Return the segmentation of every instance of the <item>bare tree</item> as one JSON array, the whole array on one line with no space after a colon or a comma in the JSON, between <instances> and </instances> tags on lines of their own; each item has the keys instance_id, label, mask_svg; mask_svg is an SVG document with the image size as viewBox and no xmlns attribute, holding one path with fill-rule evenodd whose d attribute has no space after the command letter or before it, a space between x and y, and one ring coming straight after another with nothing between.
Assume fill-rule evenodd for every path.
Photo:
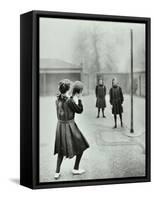
<instances>
[{"instance_id":1,"label":"bare tree","mask_svg":"<svg viewBox=\"0 0 154 200\"><path fill-rule=\"evenodd\" d=\"M117 64L116 51L116 46L113 40L113 39L110 38L114 36L110 35L102 30L98 30L100 29L98 27L94 25L92 29L89 31L86 30L78 33L74 50L75 62L79 63L83 63L84 70L91 72L89 73L94 73L109 72L114 71L117 67L116 62Z\"/></svg>"}]
</instances>

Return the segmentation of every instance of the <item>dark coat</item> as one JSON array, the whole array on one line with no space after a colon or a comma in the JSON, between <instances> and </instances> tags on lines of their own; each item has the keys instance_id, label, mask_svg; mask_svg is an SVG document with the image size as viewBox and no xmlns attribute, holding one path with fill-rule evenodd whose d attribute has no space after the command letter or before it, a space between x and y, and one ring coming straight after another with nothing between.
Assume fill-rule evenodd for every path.
<instances>
[{"instance_id":1,"label":"dark coat","mask_svg":"<svg viewBox=\"0 0 154 200\"><path fill-rule=\"evenodd\" d=\"M110 93L110 103L112 106L112 114L121 114L123 112L123 108L122 106L124 99L121 87L117 86L113 86L110 90L109 95Z\"/></svg>"},{"instance_id":2,"label":"dark coat","mask_svg":"<svg viewBox=\"0 0 154 200\"><path fill-rule=\"evenodd\" d=\"M74 98L69 98L65 97L63 98L59 98L56 100L57 116L58 120L56 132L55 145L54 154L58 153L59 154L68 157L66 158L71 158L76 155L82 153L83 151L89 147L89 145L76 124L74 120L75 114L75 113L79 113L78 114L82 113L83 109L82 101L80 100L78 100L78 104L77 105L73 99Z\"/></svg>"},{"instance_id":3,"label":"dark coat","mask_svg":"<svg viewBox=\"0 0 154 200\"><path fill-rule=\"evenodd\" d=\"M95 90L96 98L97 98L96 103L96 107L101 108L105 108L106 106L106 102L105 98L106 94L106 87L102 85L97 85Z\"/></svg>"}]
</instances>

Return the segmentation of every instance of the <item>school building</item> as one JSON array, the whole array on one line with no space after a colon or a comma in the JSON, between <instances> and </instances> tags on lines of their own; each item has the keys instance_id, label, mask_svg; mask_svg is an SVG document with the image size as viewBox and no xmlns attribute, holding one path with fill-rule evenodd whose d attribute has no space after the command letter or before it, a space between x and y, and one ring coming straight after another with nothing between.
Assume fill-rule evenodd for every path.
<instances>
[{"instance_id":1,"label":"school building","mask_svg":"<svg viewBox=\"0 0 154 200\"><path fill-rule=\"evenodd\" d=\"M98 81L101 77L103 79L107 88L108 93L111 86L112 78L116 77L118 81L120 86L122 87L123 93L129 94L130 92L130 73L115 73L111 72L109 73L101 71L102 72L96 73L91 73L87 71L84 70L82 65L78 65L67 62L62 60L56 59L40 59L40 95L43 96L49 96L56 95L58 90L58 84L60 80L66 78L66 79L70 79L72 81L81 80L84 84L84 95L87 95L95 92L95 88ZM145 96L145 71L142 71L138 72L134 72L134 94L138 96Z\"/></svg>"},{"instance_id":2,"label":"school building","mask_svg":"<svg viewBox=\"0 0 154 200\"><path fill-rule=\"evenodd\" d=\"M81 67L64 61L56 59L40 59L40 95L43 96L56 95L58 90L58 84L61 79L69 79L72 81L81 80L81 75L82 69Z\"/></svg>"},{"instance_id":3,"label":"school building","mask_svg":"<svg viewBox=\"0 0 154 200\"><path fill-rule=\"evenodd\" d=\"M130 94L131 82L130 82L131 80L130 73L97 73L96 78L97 76L97 82L101 77L104 81L108 91L110 91L109 90L111 86L112 80L115 76L116 77L118 81L120 86L122 87L123 93L128 94ZM145 71L135 71L133 74L133 91L134 95L145 97Z\"/></svg>"}]
</instances>

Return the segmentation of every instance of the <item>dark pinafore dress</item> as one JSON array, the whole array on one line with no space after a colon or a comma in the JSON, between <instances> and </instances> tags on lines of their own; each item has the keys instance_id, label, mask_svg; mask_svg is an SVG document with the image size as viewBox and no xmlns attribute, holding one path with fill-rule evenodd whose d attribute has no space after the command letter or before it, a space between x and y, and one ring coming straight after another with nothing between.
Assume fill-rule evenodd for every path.
<instances>
[{"instance_id":1,"label":"dark pinafore dress","mask_svg":"<svg viewBox=\"0 0 154 200\"><path fill-rule=\"evenodd\" d=\"M106 87L102 85L97 85L95 91L97 100L96 101L96 107L99 108L103 108L103 110L106 106L106 102L105 98L106 94Z\"/></svg>"},{"instance_id":2,"label":"dark pinafore dress","mask_svg":"<svg viewBox=\"0 0 154 200\"><path fill-rule=\"evenodd\" d=\"M80 154L89 147L89 145L87 141L79 129L74 120L75 114L76 113L82 113L83 109L82 103L81 100L78 100L78 104L76 104L72 97L70 98L69 98L65 96L63 97L58 97L58 99L56 101L57 115L58 121L57 125L55 143L54 154L59 154L64 156L67 158L71 158L76 155Z\"/></svg>"},{"instance_id":3,"label":"dark pinafore dress","mask_svg":"<svg viewBox=\"0 0 154 200\"><path fill-rule=\"evenodd\" d=\"M122 104L124 100L123 93L121 87L117 86L113 86L110 90L110 102L112 106L112 114L114 114L114 115L123 113L123 109Z\"/></svg>"}]
</instances>

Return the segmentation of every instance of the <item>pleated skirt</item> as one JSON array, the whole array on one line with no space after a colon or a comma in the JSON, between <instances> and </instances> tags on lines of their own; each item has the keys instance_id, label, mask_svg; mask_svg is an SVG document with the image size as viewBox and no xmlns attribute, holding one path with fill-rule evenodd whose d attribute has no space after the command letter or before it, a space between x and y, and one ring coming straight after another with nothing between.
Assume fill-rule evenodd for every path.
<instances>
[{"instance_id":1,"label":"pleated skirt","mask_svg":"<svg viewBox=\"0 0 154 200\"><path fill-rule=\"evenodd\" d=\"M96 103L96 107L99 108L105 108L106 106L106 102L105 98L97 98Z\"/></svg>"},{"instance_id":2,"label":"pleated skirt","mask_svg":"<svg viewBox=\"0 0 154 200\"><path fill-rule=\"evenodd\" d=\"M123 113L123 108L121 104L122 103L117 102L113 104L112 109L112 114L119 114Z\"/></svg>"},{"instance_id":3,"label":"pleated skirt","mask_svg":"<svg viewBox=\"0 0 154 200\"><path fill-rule=\"evenodd\" d=\"M56 131L55 145L54 150L54 154L59 154L64 156L67 158L71 158L75 156L76 155L80 154L89 147L89 145L87 141L83 135L74 121L75 120L71 120L69 121L58 121Z\"/></svg>"}]
</instances>

